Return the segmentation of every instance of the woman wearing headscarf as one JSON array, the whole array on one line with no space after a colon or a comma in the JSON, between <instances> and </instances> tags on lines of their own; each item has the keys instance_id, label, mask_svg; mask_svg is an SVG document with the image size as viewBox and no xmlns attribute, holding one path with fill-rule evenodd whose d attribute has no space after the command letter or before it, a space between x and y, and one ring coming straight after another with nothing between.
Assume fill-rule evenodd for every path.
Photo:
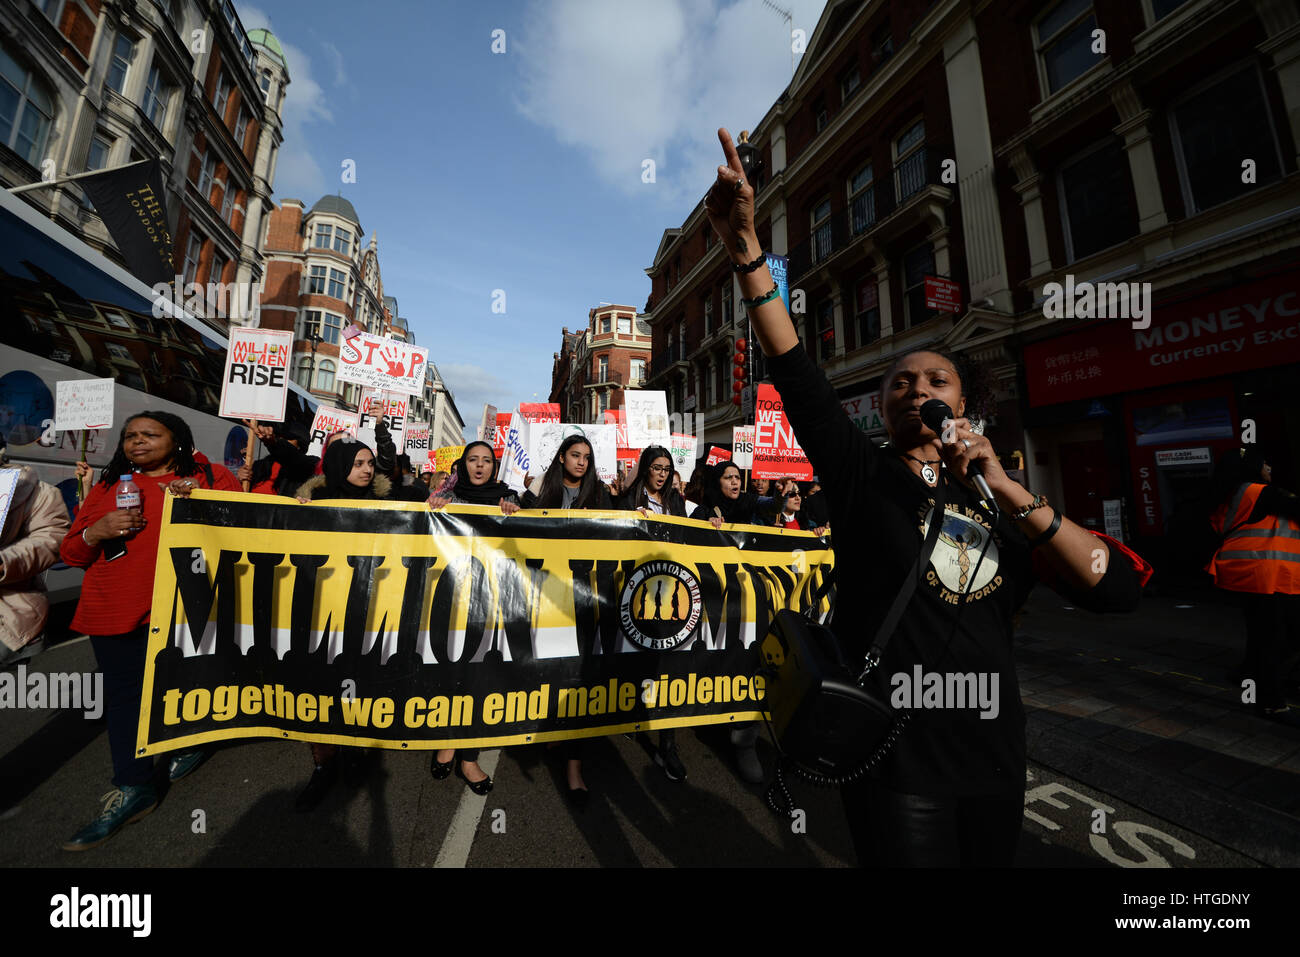
<instances>
[{"instance_id":1,"label":"woman wearing headscarf","mask_svg":"<svg viewBox=\"0 0 1300 957\"><path fill-rule=\"evenodd\" d=\"M428 500L430 508L437 509L449 504L489 505L499 507L503 514L509 515L519 510L516 494L508 485L495 479L497 464L492 444L482 441L467 444L447 478ZM486 795L493 787L492 779L478 765L479 749L443 749L433 755L430 766L431 775L438 780L446 779L454 771L476 795Z\"/></svg>"},{"instance_id":2,"label":"woman wearing headscarf","mask_svg":"<svg viewBox=\"0 0 1300 957\"><path fill-rule=\"evenodd\" d=\"M384 500L390 497L393 485L387 477L377 474L374 454L368 446L346 435L331 436L321 461L321 472L300 486L296 496L299 502L339 500ZM308 783L295 799L294 810L301 812L312 811L322 800L338 778L339 745L314 741L310 746L314 767Z\"/></svg>"},{"instance_id":3,"label":"woman wearing headscarf","mask_svg":"<svg viewBox=\"0 0 1300 957\"><path fill-rule=\"evenodd\" d=\"M543 476L539 492L535 495L526 490L522 498L522 507L530 509L613 509L610 493L596 475L593 446L582 435L573 435L564 439ZM586 807L590 795L582 774L582 739L574 739L556 746L566 761L567 794L570 801L580 808Z\"/></svg>"},{"instance_id":4,"label":"woman wearing headscarf","mask_svg":"<svg viewBox=\"0 0 1300 957\"><path fill-rule=\"evenodd\" d=\"M1261 451L1253 447L1228 450L1218 461L1213 478L1215 507L1210 522L1223 541L1206 567L1218 588L1234 594L1246 619L1247 639L1244 676L1256 682L1256 709L1266 718L1300 728L1300 713L1288 707L1284 694L1288 667L1300 645L1300 498L1271 484L1272 470Z\"/></svg>"},{"instance_id":5,"label":"woman wearing headscarf","mask_svg":"<svg viewBox=\"0 0 1300 957\"><path fill-rule=\"evenodd\" d=\"M77 633L89 635L104 682L109 743L112 756L114 789L105 794L102 813L63 845L64 850L81 851L104 843L124 825L144 817L157 806L153 759L136 757L135 740L143 687L153 586L165 492L187 496L196 487L240 491L239 484L226 468L210 463L197 452L189 425L169 412L139 412L125 421L113 458L87 496L59 549L66 564L86 569L72 626ZM114 490L121 476L129 473L141 492L139 508L118 509ZM193 771L202 759L201 750L171 756L167 776L174 782Z\"/></svg>"}]
</instances>

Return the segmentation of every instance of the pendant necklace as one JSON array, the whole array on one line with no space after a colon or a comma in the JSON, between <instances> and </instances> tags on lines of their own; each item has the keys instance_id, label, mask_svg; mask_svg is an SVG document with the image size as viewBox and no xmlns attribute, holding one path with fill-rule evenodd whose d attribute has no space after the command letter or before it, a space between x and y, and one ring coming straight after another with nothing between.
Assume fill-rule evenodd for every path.
<instances>
[{"instance_id":1,"label":"pendant necklace","mask_svg":"<svg viewBox=\"0 0 1300 957\"><path fill-rule=\"evenodd\" d=\"M922 465L920 475L927 484L934 486L938 484L938 474L932 466L940 464L942 460L921 460L907 453L901 453L907 458Z\"/></svg>"}]
</instances>

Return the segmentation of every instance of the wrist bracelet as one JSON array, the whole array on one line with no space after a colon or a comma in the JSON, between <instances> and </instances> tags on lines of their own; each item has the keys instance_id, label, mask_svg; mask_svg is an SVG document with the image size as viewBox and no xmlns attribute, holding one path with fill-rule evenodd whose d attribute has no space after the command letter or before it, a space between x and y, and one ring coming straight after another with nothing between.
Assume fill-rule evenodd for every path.
<instances>
[{"instance_id":1,"label":"wrist bracelet","mask_svg":"<svg viewBox=\"0 0 1300 957\"><path fill-rule=\"evenodd\" d=\"M97 547L89 542L87 536L88 527L82 530L81 536L84 542L87 546L92 548Z\"/></svg>"},{"instance_id":2,"label":"wrist bracelet","mask_svg":"<svg viewBox=\"0 0 1300 957\"><path fill-rule=\"evenodd\" d=\"M1060 528L1062 517L1060 511L1053 507L1053 511L1054 515L1053 520L1044 533L1028 541L1029 548L1032 549L1044 544L1052 538Z\"/></svg>"},{"instance_id":3,"label":"wrist bracelet","mask_svg":"<svg viewBox=\"0 0 1300 957\"><path fill-rule=\"evenodd\" d=\"M1010 518L1014 521L1019 521L1024 519L1033 511L1037 509L1048 505L1048 500L1043 494L1036 494L1030 503L1018 511L1011 513Z\"/></svg>"},{"instance_id":4,"label":"wrist bracelet","mask_svg":"<svg viewBox=\"0 0 1300 957\"><path fill-rule=\"evenodd\" d=\"M741 304L748 309L752 309L762 305L774 299L780 295L779 287L775 286L765 295L751 299L742 299Z\"/></svg>"},{"instance_id":5,"label":"wrist bracelet","mask_svg":"<svg viewBox=\"0 0 1300 957\"><path fill-rule=\"evenodd\" d=\"M747 274L753 272L766 263L766 253L760 252L759 256L754 260L746 264L733 264L733 271L737 273Z\"/></svg>"}]
</instances>

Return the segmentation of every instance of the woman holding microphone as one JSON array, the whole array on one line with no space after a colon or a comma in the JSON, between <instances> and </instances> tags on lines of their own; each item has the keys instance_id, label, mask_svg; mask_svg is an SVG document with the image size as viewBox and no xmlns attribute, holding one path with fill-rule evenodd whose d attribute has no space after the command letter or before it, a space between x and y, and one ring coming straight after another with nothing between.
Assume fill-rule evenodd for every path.
<instances>
[{"instance_id":1,"label":"woman holding microphone","mask_svg":"<svg viewBox=\"0 0 1300 957\"><path fill-rule=\"evenodd\" d=\"M1038 578L1055 579L1077 605L1096 611L1132 611L1141 593L1129 558L1005 475L989 440L971 430L960 360L931 350L898 355L886 371L881 387L889 446L877 450L843 411L833 390L800 341L766 265L754 226L754 195L728 131L718 130L726 161L704 203L710 223L731 258L758 341L794 432L820 478L836 535L838 580L855 583L837 596L834 630L855 673L907 574L914 570L930 521L943 523L933 554L879 665L883 675L911 675L918 664L925 672L974 673L995 689L996 702L985 710L956 706L917 709L889 755L864 782L843 788L843 798L860 863L889 866L1006 866L1012 863L1021 826L1025 777L1024 723L1012 652L1013 616ZM955 417L938 433L922 420L921 405L933 398L947 403ZM972 479L979 468L994 501L983 505ZM939 491L947 509L934 516Z\"/></svg>"}]
</instances>

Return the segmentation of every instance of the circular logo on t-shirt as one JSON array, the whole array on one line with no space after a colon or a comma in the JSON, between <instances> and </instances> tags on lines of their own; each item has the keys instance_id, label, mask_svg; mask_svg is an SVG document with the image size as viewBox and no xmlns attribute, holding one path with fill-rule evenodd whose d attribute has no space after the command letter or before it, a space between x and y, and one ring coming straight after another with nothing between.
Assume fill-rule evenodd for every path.
<instances>
[{"instance_id":1,"label":"circular logo on t-shirt","mask_svg":"<svg viewBox=\"0 0 1300 957\"><path fill-rule=\"evenodd\" d=\"M930 558L930 570L926 576L931 585L942 585L945 599L955 602L958 596L968 594L973 599L981 597L1000 585L998 544L991 531L986 525L957 511L945 510L941 529ZM927 534L934 514L931 506L923 522L922 533Z\"/></svg>"},{"instance_id":2,"label":"circular logo on t-shirt","mask_svg":"<svg viewBox=\"0 0 1300 957\"><path fill-rule=\"evenodd\" d=\"M637 566L627 580L620 596L620 616L623 632L630 641L646 649L660 651L675 648L691 637L700 622L702 605L700 585L692 573L677 563L665 560L656 560Z\"/></svg>"}]
</instances>

